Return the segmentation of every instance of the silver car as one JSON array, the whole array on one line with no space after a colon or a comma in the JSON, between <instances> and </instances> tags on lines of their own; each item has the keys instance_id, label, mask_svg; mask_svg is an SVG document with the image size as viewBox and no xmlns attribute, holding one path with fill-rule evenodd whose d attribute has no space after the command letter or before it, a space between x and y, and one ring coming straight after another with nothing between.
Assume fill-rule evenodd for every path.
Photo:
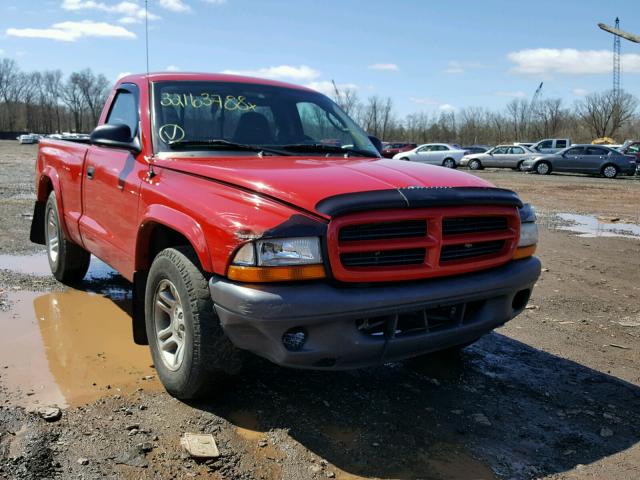
<instances>
[{"instance_id":1,"label":"silver car","mask_svg":"<svg viewBox=\"0 0 640 480\"><path fill-rule=\"evenodd\" d=\"M460 161L467 152L458 145L454 144L435 143L421 145L412 150L401 152L392 157L395 159L438 165L450 168L455 168L459 165Z\"/></svg>"},{"instance_id":2,"label":"silver car","mask_svg":"<svg viewBox=\"0 0 640 480\"><path fill-rule=\"evenodd\" d=\"M467 155L462 158L460 162L460 166L466 166L472 170L479 170L486 167L511 168L519 170L525 160L541 155L521 145L499 145L484 153Z\"/></svg>"},{"instance_id":3,"label":"silver car","mask_svg":"<svg viewBox=\"0 0 640 480\"><path fill-rule=\"evenodd\" d=\"M636 170L636 157L628 156L614 149L601 145L583 144L581 145L574 145L555 154L536 156L526 160L521 167L525 171L531 171L543 175L549 174L553 172L570 172L602 175L607 178L614 178L619 174L634 175Z\"/></svg>"}]
</instances>

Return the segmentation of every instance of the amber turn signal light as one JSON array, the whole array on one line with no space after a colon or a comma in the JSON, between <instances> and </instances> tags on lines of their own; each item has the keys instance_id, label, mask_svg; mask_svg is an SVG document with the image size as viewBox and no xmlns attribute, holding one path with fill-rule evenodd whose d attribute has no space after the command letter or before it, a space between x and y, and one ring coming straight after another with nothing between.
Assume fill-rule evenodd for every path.
<instances>
[{"instance_id":1,"label":"amber turn signal light","mask_svg":"<svg viewBox=\"0 0 640 480\"><path fill-rule=\"evenodd\" d=\"M294 281L322 279L326 277L324 266L316 264L314 265L286 266L268 267L260 267L231 265L228 270L228 278L235 281L254 283Z\"/></svg>"},{"instance_id":2,"label":"amber turn signal light","mask_svg":"<svg viewBox=\"0 0 640 480\"><path fill-rule=\"evenodd\" d=\"M514 253L512 259L516 260L519 259L526 258L531 256L535 253L537 245L536 244L528 246L522 247L517 248Z\"/></svg>"}]
</instances>

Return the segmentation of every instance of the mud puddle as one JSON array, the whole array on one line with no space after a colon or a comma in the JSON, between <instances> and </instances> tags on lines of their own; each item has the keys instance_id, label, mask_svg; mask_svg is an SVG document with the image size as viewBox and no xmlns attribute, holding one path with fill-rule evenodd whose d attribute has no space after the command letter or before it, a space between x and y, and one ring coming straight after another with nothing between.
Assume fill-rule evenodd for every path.
<instances>
[{"instance_id":1,"label":"mud puddle","mask_svg":"<svg viewBox=\"0 0 640 480\"><path fill-rule=\"evenodd\" d=\"M23 291L9 292L8 299L12 306L9 311L0 313L0 328L4 334L0 337L0 383L4 388L4 404L32 407L39 405L57 405L63 407L86 403L106 395L126 394L141 388L148 390L159 389L148 348L133 344L131 329L131 318L128 312L130 299L125 296L117 301L99 294L69 289L64 291L45 294Z\"/></svg>"},{"instance_id":2,"label":"mud puddle","mask_svg":"<svg viewBox=\"0 0 640 480\"><path fill-rule=\"evenodd\" d=\"M619 222L617 218L608 218L569 213L557 213L552 215L546 215L542 216L542 222L546 227L557 230L569 231L576 233L581 237L619 237L640 240L640 225L632 223Z\"/></svg>"},{"instance_id":3,"label":"mud puddle","mask_svg":"<svg viewBox=\"0 0 640 480\"><path fill-rule=\"evenodd\" d=\"M29 255L20 255L0 254L0 269L8 270L17 273L38 276L50 276L51 272L46 254L42 253ZM96 279L105 279L119 275L113 269L96 257L92 256L90 268L85 278L89 280Z\"/></svg>"}]
</instances>

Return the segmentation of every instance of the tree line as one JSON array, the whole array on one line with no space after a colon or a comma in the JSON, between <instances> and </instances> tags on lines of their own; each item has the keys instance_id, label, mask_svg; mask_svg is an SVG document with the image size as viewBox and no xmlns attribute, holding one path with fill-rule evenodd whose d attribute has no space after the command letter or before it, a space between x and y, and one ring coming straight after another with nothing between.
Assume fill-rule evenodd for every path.
<instances>
[{"instance_id":1,"label":"tree line","mask_svg":"<svg viewBox=\"0 0 640 480\"><path fill-rule=\"evenodd\" d=\"M15 60L5 58L0 60L0 130L13 132L24 131L38 133L57 133L66 131L79 132L87 132L93 129L97 123L112 83L102 74L96 74L90 69L72 73L65 78L61 70L52 70L29 72L22 72Z\"/></svg>"},{"instance_id":2,"label":"tree line","mask_svg":"<svg viewBox=\"0 0 640 480\"><path fill-rule=\"evenodd\" d=\"M405 116L398 115L394 110L393 99L374 95L362 100L354 89L344 89L335 91L334 100L370 134L389 141L408 141L423 143L436 141L464 144L494 144L517 141L533 141L543 138L570 138L575 142L589 142L594 138L611 137L620 142L628 138L640 138L640 117L637 112L638 98L626 92L616 94L612 91L591 93L572 105L565 105L561 98L547 98L532 104L530 100L520 98L514 99L501 110L473 107L435 113L418 112ZM15 60L5 58L0 60L0 131L25 131L38 133L73 132L88 132L95 128L112 83L103 75L95 73L89 68L64 76L60 70L22 72Z\"/></svg>"},{"instance_id":3,"label":"tree line","mask_svg":"<svg viewBox=\"0 0 640 480\"><path fill-rule=\"evenodd\" d=\"M431 113L419 112L402 117L394 113L392 99L373 95L362 102L353 88L335 91L334 100L370 134L388 141L404 141L422 143L437 141L465 145L479 144L494 145L519 141L535 141L545 138L571 138L574 143L589 143L595 138L609 137L621 143L626 139L640 138L640 116L637 111L638 98L624 91L617 94L612 91L591 93L569 107L559 98L548 98L533 103L528 99L516 98L509 102L503 110L494 110L478 107L468 107L460 110Z\"/></svg>"}]
</instances>

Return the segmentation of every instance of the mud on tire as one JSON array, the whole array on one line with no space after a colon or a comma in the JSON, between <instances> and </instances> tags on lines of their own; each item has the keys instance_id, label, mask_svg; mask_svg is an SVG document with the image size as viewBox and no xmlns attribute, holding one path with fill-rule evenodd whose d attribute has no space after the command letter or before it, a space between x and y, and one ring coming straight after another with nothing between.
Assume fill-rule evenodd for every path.
<instances>
[{"instance_id":1,"label":"mud on tire","mask_svg":"<svg viewBox=\"0 0 640 480\"><path fill-rule=\"evenodd\" d=\"M225 335L215 312L213 302L210 297L207 280L192 249L187 246L163 249L154 259L148 275L145 296L145 324L151 352L156 370L161 381L170 394L181 399L199 398L214 393L227 376L240 372L243 353L235 347ZM182 341L182 354L177 350ZM179 303L173 303L170 297L174 298Z\"/></svg>"},{"instance_id":2,"label":"mud on tire","mask_svg":"<svg viewBox=\"0 0 640 480\"><path fill-rule=\"evenodd\" d=\"M61 223L54 191L52 191L49 196L45 208L44 223L45 240L47 251L47 256L51 270L55 278L59 281L66 284L74 284L82 280L88 271L91 256L88 252L78 245L68 240L65 235Z\"/></svg>"}]
</instances>

